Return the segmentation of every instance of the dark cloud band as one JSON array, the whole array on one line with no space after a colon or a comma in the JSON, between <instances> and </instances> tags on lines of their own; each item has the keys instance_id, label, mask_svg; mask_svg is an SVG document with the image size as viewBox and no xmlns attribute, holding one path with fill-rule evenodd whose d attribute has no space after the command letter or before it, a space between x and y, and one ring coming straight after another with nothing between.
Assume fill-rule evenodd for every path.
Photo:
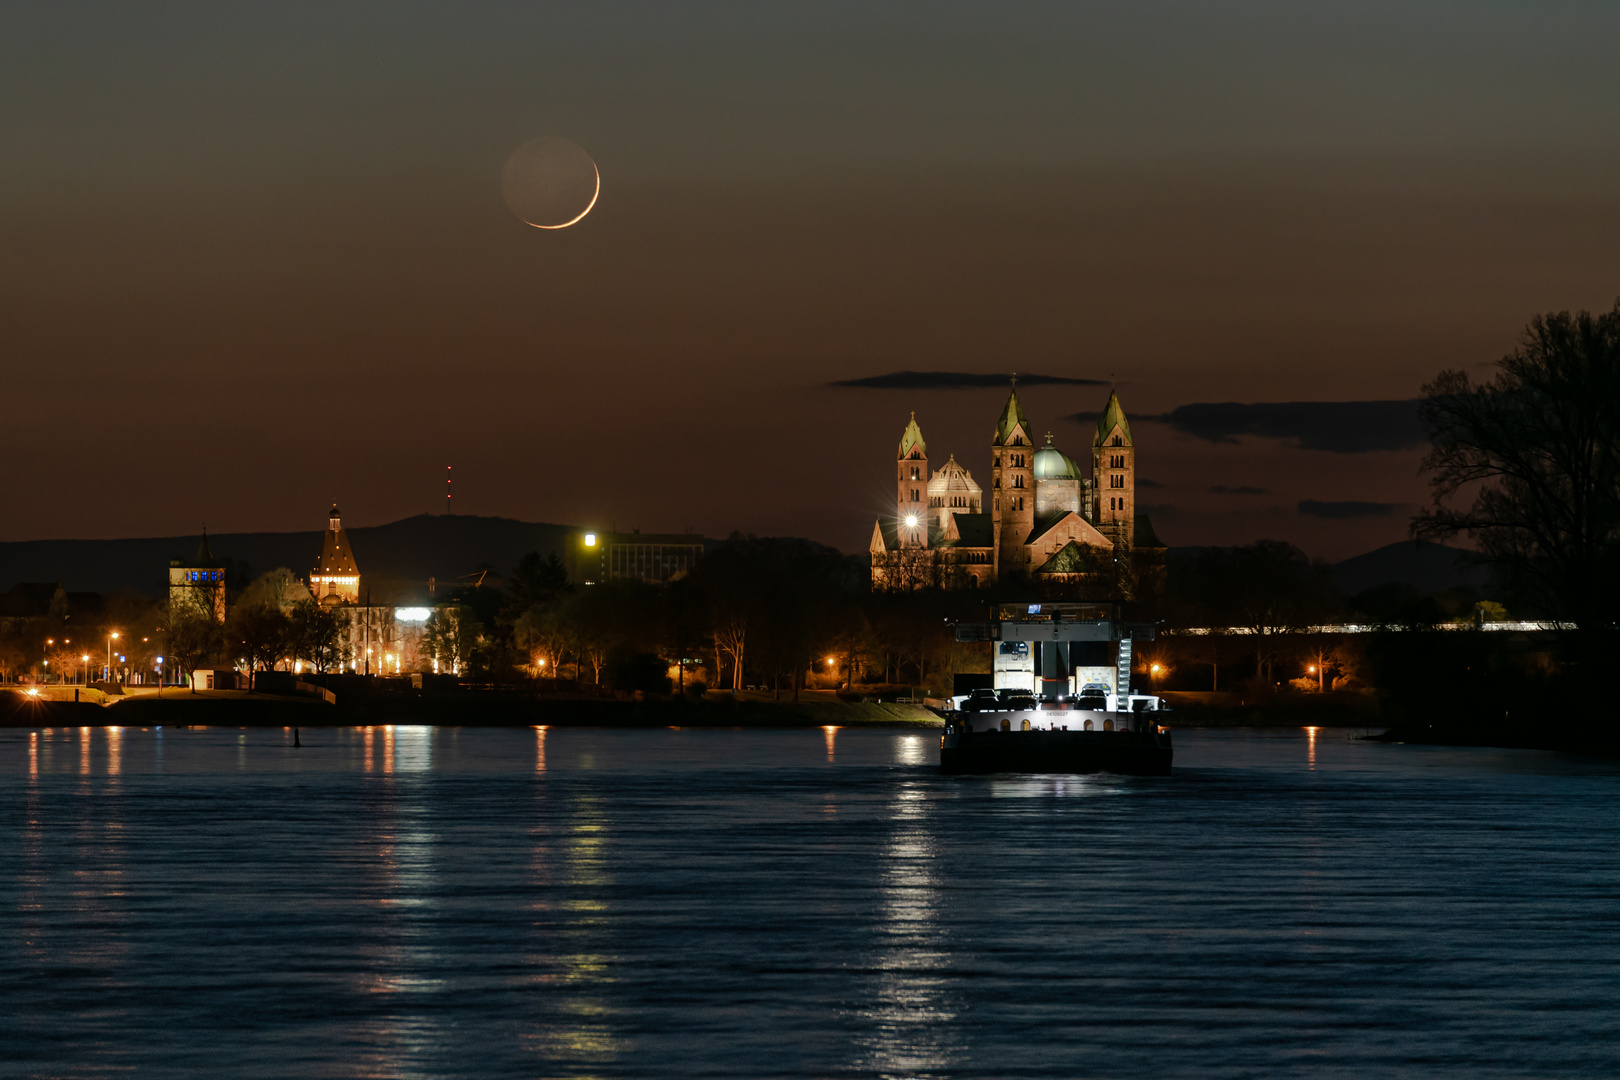
<instances>
[{"instance_id":1,"label":"dark cloud band","mask_svg":"<svg viewBox=\"0 0 1620 1080\"><path fill-rule=\"evenodd\" d=\"M1262 495L1270 493L1268 489L1250 485L1229 486L1217 485L1209 489L1211 493L1226 495Z\"/></svg>"},{"instance_id":2,"label":"dark cloud band","mask_svg":"<svg viewBox=\"0 0 1620 1080\"><path fill-rule=\"evenodd\" d=\"M1420 421L1416 399L1336 402L1226 403L1191 403L1150 419L1165 423L1182 433L1213 442L1231 442L1242 436L1294 441L1300 448L1346 454L1403 450L1423 445L1427 440Z\"/></svg>"},{"instance_id":3,"label":"dark cloud band","mask_svg":"<svg viewBox=\"0 0 1620 1080\"><path fill-rule=\"evenodd\" d=\"M1374 502L1350 501L1327 501L1303 500L1298 503L1297 510L1302 515L1331 520L1341 520L1370 517L1390 516L1400 510L1403 504Z\"/></svg>"},{"instance_id":4,"label":"dark cloud band","mask_svg":"<svg viewBox=\"0 0 1620 1080\"><path fill-rule=\"evenodd\" d=\"M934 389L968 389L1009 386L1011 374L986 374L955 372L898 371L886 374L831 382L829 386L846 388L925 390ZM1100 386L1108 385L1105 381L1070 377L1019 373L1017 378L1020 385L1055 385Z\"/></svg>"}]
</instances>

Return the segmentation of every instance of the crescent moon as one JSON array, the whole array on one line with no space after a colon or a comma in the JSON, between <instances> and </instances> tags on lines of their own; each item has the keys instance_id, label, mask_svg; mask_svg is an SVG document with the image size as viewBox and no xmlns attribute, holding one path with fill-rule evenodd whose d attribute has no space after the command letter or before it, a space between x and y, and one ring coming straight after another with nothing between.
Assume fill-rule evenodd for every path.
<instances>
[{"instance_id":1,"label":"crescent moon","mask_svg":"<svg viewBox=\"0 0 1620 1080\"><path fill-rule=\"evenodd\" d=\"M525 222L536 228L548 230L562 229L572 225L583 219L595 205L600 193L600 172L593 160L593 172L595 176L595 186L592 198L586 207L574 218L561 224L548 226L536 224L532 222Z\"/></svg>"}]
</instances>

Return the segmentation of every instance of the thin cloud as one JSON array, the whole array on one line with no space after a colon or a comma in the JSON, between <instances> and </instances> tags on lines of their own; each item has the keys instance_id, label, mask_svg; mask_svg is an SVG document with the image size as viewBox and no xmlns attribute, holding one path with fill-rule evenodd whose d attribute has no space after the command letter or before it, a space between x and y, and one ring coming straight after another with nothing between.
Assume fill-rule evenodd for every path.
<instances>
[{"instance_id":1,"label":"thin cloud","mask_svg":"<svg viewBox=\"0 0 1620 1080\"><path fill-rule=\"evenodd\" d=\"M1001 374L996 373L934 372L905 370L886 374L831 382L828 386L844 388L924 390L953 389L972 389L1008 386L1012 377L1011 373ZM1049 375L1018 373L1018 384L1031 386L1048 385L1102 386L1109 384L1100 380Z\"/></svg>"},{"instance_id":2,"label":"thin cloud","mask_svg":"<svg viewBox=\"0 0 1620 1080\"><path fill-rule=\"evenodd\" d=\"M1168 485L1158 481L1146 478L1139 478L1136 482L1137 488L1152 489L1166 488Z\"/></svg>"},{"instance_id":3,"label":"thin cloud","mask_svg":"<svg viewBox=\"0 0 1620 1080\"><path fill-rule=\"evenodd\" d=\"M1291 441L1300 448L1347 454L1405 450L1424 445L1428 441L1419 417L1417 399L1336 402L1220 403L1190 403L1149 419L1164 423L1182 433L1212 442L1234 442L1241 436Z\"/></svg>"},{"instance_id":4,"label":"thin cloud","mask_svg":"<svg viewBox=\"0 0 1620 1080\"><path fill-rule=\"evenodd\" d=\"M1395 503L1352 501L1329 501L1303 500L1298 503L1297 510L1302 515L1332 520L1342 520L1369 517L1391 516L1402 508L1403 504Z\"/></svg>"},{"instance_id":5,"label":"thin cloud","mask_svg":"<svg viewBox=\"0 0 1620 1080\"><path fill-rule=\"evenodd\" d=\"M1209 489L1211 493L1226 495L1262 495L1269 494L1269 489L1248 485L1231 486L1217 485Z\"/></svg>"}]
</instances>

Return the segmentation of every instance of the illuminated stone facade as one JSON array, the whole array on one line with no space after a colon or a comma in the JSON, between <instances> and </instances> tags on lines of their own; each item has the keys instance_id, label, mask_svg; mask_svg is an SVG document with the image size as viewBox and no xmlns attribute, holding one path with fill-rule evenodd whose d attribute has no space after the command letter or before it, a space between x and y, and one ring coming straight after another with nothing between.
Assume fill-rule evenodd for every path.
<instances>
[{"instance_id":1,"label":"illuminated stone facade","mask_svg":"<svg viewBox=\"0 0 1620 1080\"><path fill-rule=\"evenodd\" d=\"M991 443L990 489L986 494L952 455L944 467L930 475L926 444L914 413L902 434L896 460L897 499L895 516L876 521L869 549L874 589L981 588L997 582L1034 579L1057 585L1116 579L1120 559L1133 551L1139 537L1157 548L1150 525L1138 525L1135 503L1135 462L1130 430L1116 394L1111 393L1093 438L1091 469L1087 471L1053 445L1049 433L1038 447L1014 388L996 424Z\"/></svg>"},{"instance_id":2,"label":"illuminated stone facade","mask_svg":"<svg viewBox=\"0 0 1620 1080\"><path fill-rule=\"evenodd\" d=\"M171 618L189 615L204 615L222 624L226 616L226 572L224 566L212 556L205 529L196 554L189 560L171 560L169 571L169 608Z\"/></svg>"}]
</instances>

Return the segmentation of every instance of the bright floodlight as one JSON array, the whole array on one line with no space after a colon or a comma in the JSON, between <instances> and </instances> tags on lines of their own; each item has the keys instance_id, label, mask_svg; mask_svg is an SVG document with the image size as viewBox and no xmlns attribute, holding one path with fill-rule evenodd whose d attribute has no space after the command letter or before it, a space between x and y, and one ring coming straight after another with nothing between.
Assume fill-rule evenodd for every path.
<instances>
[{"instance_id":1,"label":"bright floodlight","mask_svg":"<svg viewBox=\"0 0 1620 1080\"><path fill-rule=\"evenodd\" d=\"M915 527L917 523L917 519L916 515L908 515L905 520L906 525L909 527Z\"/></svg>"},{"instance_id":2,"label":"bright floodlight","mask_svg":"<svg viewBox=\"0 0 1620 1080\"><path fill-rule=\"evenodd\" d=\"M597 540L597 536L593 533L586 533L584 537L585 546L590 547L595 547Z\"/></svg>"},{"instance_id":3,"label":"bright floodlight","mask_svg":"<svg viewBox=\"0 0 1620 1080\"><path fill-rule=\"evenodd\" d=\"M396 621L409 623L424 622L430 617L432 611L428 608L418 607L410 607L406 608L397 608L395 614Z\"/></svg>"}]
</instances>

